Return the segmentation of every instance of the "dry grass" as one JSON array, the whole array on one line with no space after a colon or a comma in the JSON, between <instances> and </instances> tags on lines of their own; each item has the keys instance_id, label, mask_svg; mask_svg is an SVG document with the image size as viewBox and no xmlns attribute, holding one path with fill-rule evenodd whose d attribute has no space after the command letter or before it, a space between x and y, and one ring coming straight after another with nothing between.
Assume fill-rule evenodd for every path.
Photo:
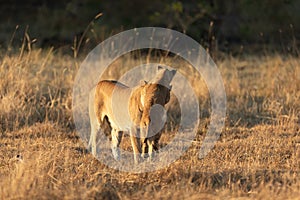
<instances>
[{"instance_id":1,"label":"dry grass","mask_svg":"<svg viewBox=\"0 0 300 200\"><path fill-rule=\"evenodd\" d=\"M160 171L138 174L132 174L113 170L103 165L84 149L84 146L76 134L72 120L71 102L72 84L79 65L71 58L57 53L50 50L34 50L20 55L6 55L1 58L0 67L0 199L7 199L162 199L229 199L233 198L258 199L297 199L300 195L300 75L300 59L273 55L263 57L227 58L217 62L224 80L228 100L226 126L214 149L202 160L197 159L197 153L205 134L209 113L209 102L205 85L197 90L201 103L201 114L202 118L197 138L190 149L177 161ZM128 58L114 63L123 67L141 62ZM164 133L161 143L167 143L169 135ZM171 59L163 60L158 62L179 63Z\"/></svg>"}]
</instances>

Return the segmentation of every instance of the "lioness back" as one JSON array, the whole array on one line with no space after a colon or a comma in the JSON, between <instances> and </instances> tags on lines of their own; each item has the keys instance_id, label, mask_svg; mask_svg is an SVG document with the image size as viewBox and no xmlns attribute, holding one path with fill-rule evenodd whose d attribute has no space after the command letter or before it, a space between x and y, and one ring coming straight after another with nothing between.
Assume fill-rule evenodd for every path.
<instances>
[{"instance_id":1,"label":"lioness back","mask_svg":"<svg viewBox=\"0 0 300 200\"><path fill-rule=\"evenodd\" d=\"M96 115L100 123L102 123L105 116L107 116L111 124L112 128L120 130L129 130L131 122L128 111L128 102L131 92L131 88L128 87L116 81L109 80L105 80L99 82L96 87L95 96L95 102L94 106Z\"/></svg>"}]
</instances>

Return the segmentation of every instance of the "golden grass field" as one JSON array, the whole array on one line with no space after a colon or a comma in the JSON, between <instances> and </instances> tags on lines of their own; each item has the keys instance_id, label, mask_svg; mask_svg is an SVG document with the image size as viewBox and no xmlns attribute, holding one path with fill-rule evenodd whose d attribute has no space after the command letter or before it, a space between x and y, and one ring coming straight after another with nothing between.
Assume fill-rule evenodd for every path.
<instances>
[{"instance_id":1,"label":"golden grass field","mask_svg":"<svg viewBox=\"0 0 300 200\"><path fill-rule=\"evenodd\" d=\"M206 157L200 160L197 155L209 123L209 99L205 84L199 84L195 91L199 95L201 120L197 136L191 148L178 160L167 167L158 171L136 174L127 173L111 169L101 163L85 150L85 146L77 135L72 118L72 85L82 59L76 59L49 49L41 50L37 49L25 52L8 53L2 51L0 62L0 199L299 199L300 193L300 59L276 54L257 56L226 56L215 61L222 75L227 96L227 111L226 124L221 135L214 148ZM128 65L136 64L136 60L125 58L114 63L122 69ZM160 143L166 144L172 134L165 130ZM128 138L124 138L123 148L130 149ZM159 62L167 62L173 58L159 59ZM110 75L118 76L111 67Z\"/></svg>"}]
</instances>

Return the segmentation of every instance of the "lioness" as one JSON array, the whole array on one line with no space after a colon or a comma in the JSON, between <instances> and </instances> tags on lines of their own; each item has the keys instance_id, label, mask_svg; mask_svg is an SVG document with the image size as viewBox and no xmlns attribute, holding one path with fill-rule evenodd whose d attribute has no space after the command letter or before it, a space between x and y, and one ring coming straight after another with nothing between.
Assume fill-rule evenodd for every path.
<instances>
[{"instance_id":1,"label":"lioness","mask_svg":"<svg viewBox=\"0 0 300 200\"><path fill-rule=\"evenodd\" d=\"M119 147L122 137L124 131L129 131L132 146L134 154L134 159L135 163L139 162L140 153L144 156L148 146L149 159L151 160L153 153L153 149L157 149L157 144L161 133L153 134L153 129L155 128L158 117L154 120L150 116L150 110L152 106L157 104L163 107L170 99L170 95L171 87L170 83L176 73L176 70L168 70L158 65L158 70L156 75L149 83L145 82L142 84L133 88L129 88L123 84L116 81L106 80L100 81L90 96L89 111L91 127L91 134L89 144L95 156L97 152L96 137L97 132L102 129L103 121L108 119L111 129L112 142L111 146L113 155L116 160L120 160L120 151ZM141 143L143 148L141 150Z\"/></svg>"}]
</instances>

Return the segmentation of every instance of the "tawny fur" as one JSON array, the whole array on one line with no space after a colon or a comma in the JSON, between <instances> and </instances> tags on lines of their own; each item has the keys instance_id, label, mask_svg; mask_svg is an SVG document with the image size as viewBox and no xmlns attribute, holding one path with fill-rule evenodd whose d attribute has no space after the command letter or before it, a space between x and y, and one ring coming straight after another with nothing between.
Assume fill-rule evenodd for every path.
<instances>
[{"instance_id":1,"label":"tawny fur","mask_svg":"<svg viewBox=\"0 0 300 200\"><path fill-rule=\"evenodd\" d=\"M149 135L152 126L156 124L151 123L150 112L151 106L157 104L164 106L169 101L171 88L170 83L176 72L176 70L169 70L164 68L158 67L158 72L154 78L148 83L144 83L133 88L130 88L118 82L106 80L100 81L91 93L89 110L91 125L91 135L89 144L95 156L97 152L96 147L96 136L103 126L105 120L107 119L111 128L112 144L112 151L114 158L118 160L120 157L119 147L124 130L130 132L131 142L134 154L134 159L137 164L139 162L140 154L145 155L148 146L149 158L151 159L153 152L153 150L158 148L158 143L161 133L158 133L151 137Z\"/></svg>"}]
</instances>

